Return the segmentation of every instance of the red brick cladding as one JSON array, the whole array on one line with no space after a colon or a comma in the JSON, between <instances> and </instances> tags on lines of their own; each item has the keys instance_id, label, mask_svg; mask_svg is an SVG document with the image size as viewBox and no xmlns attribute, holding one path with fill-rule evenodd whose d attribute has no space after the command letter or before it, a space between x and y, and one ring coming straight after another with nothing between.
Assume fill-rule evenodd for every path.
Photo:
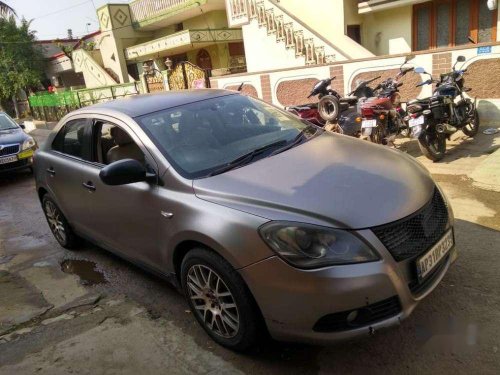
<instances>
[{"instance_id":1,"label":"red brick cladding","mask_svg":"<svg viewBox=\"0 0 500 375\"><path fill-rule=\"evenodd\" d=\"M318 79L312 78L304 78L306 79L289 80L280 82L277 87L277 98L280 104L284 106L298 105L310 103L319 101L317 97L307 98L313 87L318 81Z\"/></svg>"}]
</instances>

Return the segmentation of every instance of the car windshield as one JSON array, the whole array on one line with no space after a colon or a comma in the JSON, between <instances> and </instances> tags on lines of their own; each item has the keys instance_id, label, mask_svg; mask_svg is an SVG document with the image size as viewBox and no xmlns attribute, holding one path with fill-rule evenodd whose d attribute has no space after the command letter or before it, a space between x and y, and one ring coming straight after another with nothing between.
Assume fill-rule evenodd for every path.
<instances>
[{"instance_id":1,"label":"car windshield","mask_svg":"<svg viewBox=\"0 0 500 375\"><path fill-rule=\"evenodd\" d=\"M4 113L0 113L0 130L15 129L19 128L18 127L18 126L9 116Z\"/></svg>"},{"instance_id":2,"label":"car windshield","mask_svg":"<svg viewBox=\"0 0 500 375\"><path fill-rule=\"evenodd\" d=\"M265 156L287 149L316 134L320 131L317 127L306 123L294 116L275 107L250 97L241 95L227 95L145 115L136 119L142 126L160 150L181 175L192 179L206 177L232 168L232 162L238 166L254 161Z\"/></svg>"}]
</instances>

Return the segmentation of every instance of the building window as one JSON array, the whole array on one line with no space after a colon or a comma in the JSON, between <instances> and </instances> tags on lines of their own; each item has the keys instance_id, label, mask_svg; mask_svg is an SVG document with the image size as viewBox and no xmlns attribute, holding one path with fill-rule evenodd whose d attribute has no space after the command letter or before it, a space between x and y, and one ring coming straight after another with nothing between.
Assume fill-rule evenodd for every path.
<instances>
[{"instance_id":1,"label":"building window","mask_svg":"<svg viewBox=\"0 0 500 375\"><path fill-rule=\"evenodd\" d=\"M462 45L470 43L469 37L478 43L482 43L496 41L497 10L491 11L488 9L486 0L436 0L414 5L413 10L413 49L418 51L435 48L439 48Z\"/></svg>"}]
</instances>

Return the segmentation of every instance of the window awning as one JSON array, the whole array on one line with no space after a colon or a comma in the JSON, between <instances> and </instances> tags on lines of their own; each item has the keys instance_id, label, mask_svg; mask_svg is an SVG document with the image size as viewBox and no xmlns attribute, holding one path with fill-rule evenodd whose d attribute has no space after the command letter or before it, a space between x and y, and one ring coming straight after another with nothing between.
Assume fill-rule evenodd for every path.
<instances>
[{"instance_id":1,"label":"window awning","mask_svg":"<svg viewBox=\"0 0 500 375\"><path fill-rule=\"evenodd\" d=\"M410 5L424 2L430 0L370 0L366 1L360 1L358 4L358 12L361 14L370 13L390 9Z\"/></svg>"},{"instance_id":2,"label":"window awning","mask_svg":"<svg viewBox=\"0 0 500 375\"><path fill-rule=\"evenodd\" d=\"M125 51L125 58L131 61L142 60L146 57L166 56L186 52L194 48L201 48L205 46L218 43L237 42L243 41L242 29L204 29L202 30L186 30L150 41L126 48Z\"/></svg>"}]
</instances>

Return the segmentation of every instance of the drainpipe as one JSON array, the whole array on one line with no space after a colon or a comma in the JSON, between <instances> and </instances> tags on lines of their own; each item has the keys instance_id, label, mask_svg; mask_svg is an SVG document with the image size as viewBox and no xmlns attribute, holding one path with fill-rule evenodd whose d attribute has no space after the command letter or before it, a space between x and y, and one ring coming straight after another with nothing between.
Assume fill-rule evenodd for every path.
<instances>
[{"instance_id":1,"label":"drainpipe","mask_svg":"<svg viewBox=\"0 0 500 375\"><path fill-rule=\"evenodd\" d=\"M141 85L144 93L149 93L149 90L147 82L147 74L144 72L143 72L140 77Z\"/></svg>"}]
</instances>

